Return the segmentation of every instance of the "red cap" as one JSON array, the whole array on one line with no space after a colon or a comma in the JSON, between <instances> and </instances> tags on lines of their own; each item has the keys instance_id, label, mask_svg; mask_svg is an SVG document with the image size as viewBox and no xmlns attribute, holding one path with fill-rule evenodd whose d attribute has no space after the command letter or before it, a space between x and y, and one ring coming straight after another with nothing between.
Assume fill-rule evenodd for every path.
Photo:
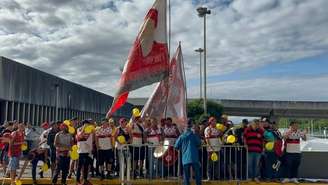
<instances>
[{"instance_id":1,"label":"red cap","mask_svg":"<svg viewBox=\"0 0 328 185\"><path fill-rule=\"evenodd\" d=\"M64 130L64 128L68 128L69 127L65 124L64 123L60 124L60 130Z\"/></svg>"},{"instance_id":2,"label":"red cap","mask_svg":"<svg viewBox=\"0 0 328 185\"><path fill-rule=\"evenodd\" d=\"M41 127L44 129L48 129L50 125L49 124L48 122L45 122L41 124Z\"/></svg>"}]
</instances>

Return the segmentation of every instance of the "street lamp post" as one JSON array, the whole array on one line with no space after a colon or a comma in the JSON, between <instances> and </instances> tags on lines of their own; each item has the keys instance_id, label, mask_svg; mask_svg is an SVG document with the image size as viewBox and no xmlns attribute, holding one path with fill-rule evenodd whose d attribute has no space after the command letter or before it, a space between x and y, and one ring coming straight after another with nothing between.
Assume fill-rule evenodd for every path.
<instances>
[{"instance_id":1,"label":"street lamp post","mask_svg":"<svg viewBox=\"0 0 328 185\"><path fill-rule=\"evenodd\" d=\"M205 7L199 7L198 9L197 7L198 16L202 18L203 16L204 20L204 48L203 46L204 54L204 103L204 114L207 115L207 82L206 65L206 58L207 54L206 43L206 15L211 13L212 12Z\"/></svg>"},{"instance_id":2,"label":"street lamp post","mask_svg":"<svg viewBox=\"0 0 328 185\"><path fill-rule=\"evenodd\" d=\"M202 93L202 52L203 52L205 51L201 48L197 48L199 49L194 49L196 50L194 51L199 53L200 60L200 64L198 65L200 65L199 70L200 68L200 99L202 99L203 98Z\"/></svg>"}]
</instances>

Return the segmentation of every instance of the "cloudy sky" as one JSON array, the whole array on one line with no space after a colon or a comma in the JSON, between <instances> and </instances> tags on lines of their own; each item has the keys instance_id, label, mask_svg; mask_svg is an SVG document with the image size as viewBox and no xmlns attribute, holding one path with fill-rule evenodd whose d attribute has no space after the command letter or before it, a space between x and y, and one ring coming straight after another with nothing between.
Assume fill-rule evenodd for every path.
<instances>
[{"instance_id":1,"label":"cloudy sky","mask_svg":"<svg viewBox=\"0 0 328 185\"><path fill-rule=\"evenodd\" d=\"M208 18L208 96L212 98L239 99L307 100L328 101L328 0L176 0L172 0L172 52L180 40L183 48L189 97L199 97L199 58L194 49L202 46L202 19L198 18L195 9L201 5L211 8L212 13ZM123 66L130 48L145 14L154 0L0 0L0 55L13 59L44 71L111 95L115 93L121 66ZM154 85L134 92L130 96L139 97L148 96L152 92Z\"/></svg>"}]
</instances>

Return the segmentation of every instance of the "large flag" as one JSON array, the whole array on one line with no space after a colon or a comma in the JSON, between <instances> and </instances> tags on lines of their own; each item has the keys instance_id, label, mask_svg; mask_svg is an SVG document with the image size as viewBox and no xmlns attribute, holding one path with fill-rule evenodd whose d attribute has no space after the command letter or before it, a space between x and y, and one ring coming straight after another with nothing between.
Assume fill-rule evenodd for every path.
<instances>
[{"instance_id":1,"label":"large flag","mask_svg":"<svg viewBox=\"0 0 328 185\"><path fill-rule=\"evenodd\" d=\"M107 114L107 117L111 116L114 112L124 105L127 100L129 92L142 87L163 80L168 74L169 64L167 42L166 13L166 0L156 0L152 7L148 12L140 29L137 37L130 51L119 82L119 88L111 107Z\"/></svg>"},{"instance_id":2,"label":"large flag","mask_svg":"<svg viewBox=\"0 0 328 185\"><path fill-rule=\"evenodd\" d=\"M164 80L161 81L157 86L153 94L146 104L142 112L142 117L154 117L158 118L171 117L175 123L181 126L185 125L187 120L186 105L186 89L184 72L183 61L183 57L182 52L180 44L173 57L170 64L170 76Z\"/></svg>"},{"instance_id":3,"label":"large flag","mask_svg":"<svg viewBox=\"0 0 328 185\"><path fill-rule=\"evenodd\" d=\"M142 108L142 113L141 117L143 118L148 117L156 118L160 119L165 117L166 106L167 104L167 100L169 89L168 87L169 79L168 77L158 83L153 93L144 106L143 110Z\"/></svg>"}]
</instances>

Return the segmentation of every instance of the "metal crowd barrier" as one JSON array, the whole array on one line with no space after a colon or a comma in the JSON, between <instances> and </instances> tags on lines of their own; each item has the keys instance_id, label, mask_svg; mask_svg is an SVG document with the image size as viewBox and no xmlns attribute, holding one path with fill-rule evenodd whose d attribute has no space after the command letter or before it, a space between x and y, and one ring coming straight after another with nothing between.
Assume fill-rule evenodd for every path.
<instances>
[{"instance_id":1,"label":"metal crowd barrier","mask_svg":"<svg viewBox=\"0 0 328 185\"><path fill-rule=\"evenodd\" d=\"M155 179L183 181L183 175L182 156L180 152L173 149L173 146L161 145L150 145L148 144L136 145L129 144L124 146L121 150L118 150L120 169L120 180L122 184L131 182L131 180L140 179L154 180ZM248 179L248 171L247 146L229 145L213 146L216 150L217 158L214 162L211 158L212 152L208 152L206 144L198 150L200 159L202 180L215 181L242 181Z\"/></svg>"}]
</instances>

